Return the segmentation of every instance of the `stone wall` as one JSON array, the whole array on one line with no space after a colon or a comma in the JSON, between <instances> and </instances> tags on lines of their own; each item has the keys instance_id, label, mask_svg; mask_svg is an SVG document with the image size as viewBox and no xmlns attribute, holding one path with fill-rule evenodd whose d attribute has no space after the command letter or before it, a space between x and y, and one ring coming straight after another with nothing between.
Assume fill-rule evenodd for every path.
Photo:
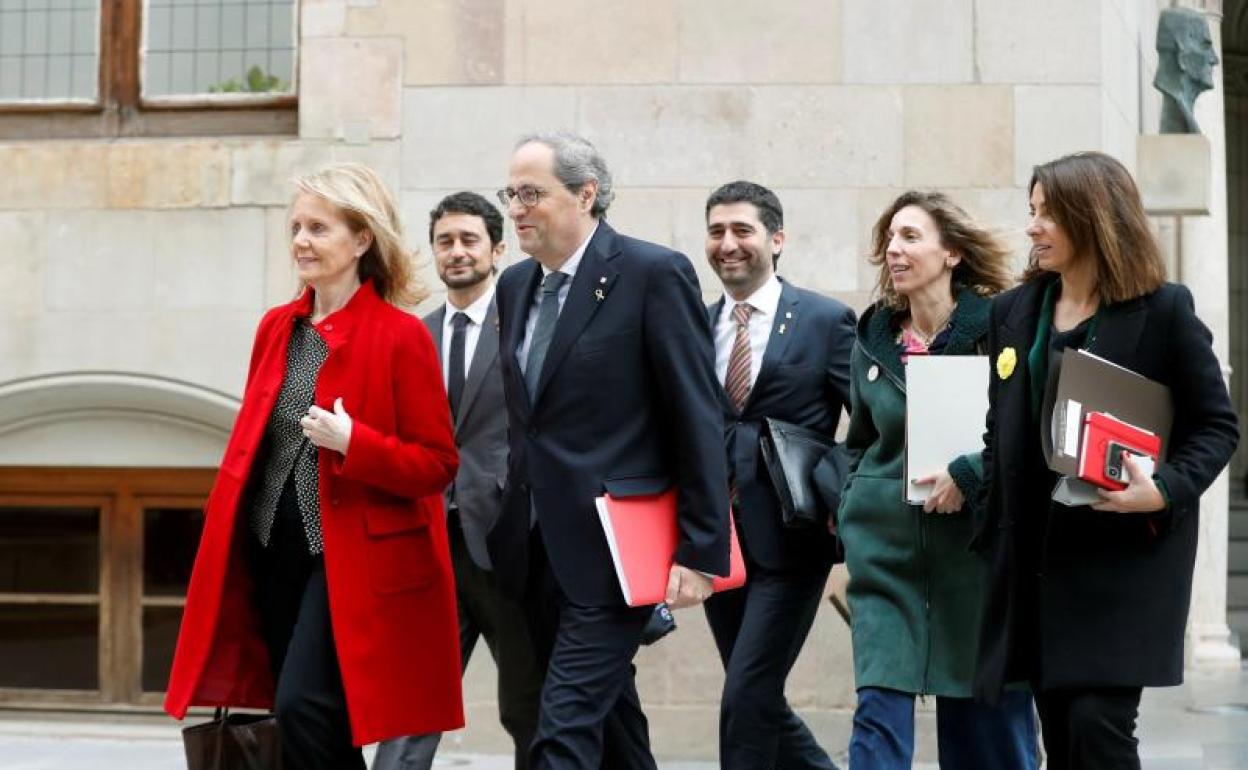
<instances>
[{"instance_id":1,"label":"stone wall","mask_svg":"<svg viewBox=\"0 0 1248 770\"><path fill-rule=\"evenodd\" d=\"M701 250L704 196L719 183L744 176L775 188L786 208L789 239L780 272L796 283L832 294L860 308L867 302L874 273L862 257L876 213L906 187L942 187L1007 236L1025 259L1026 184L1033 164L1076 149L1105 148L1132 165L1140 118L1140 66L1151 47L1152 0L810 0L764 3L711 0L524 0L302 0L298 138L0 143L0 167L8 172L0 193L0 276L7 294L0 306L0 382L56 372L96 370L152 374L238 395L255 322L264 308L290 297L294 289L283 238L289 176L331 159L358 159L379 169L398 192L411 241L424 245L427 212L444 193L467 187L489 195L505 182L509 150L520 132L567 127L593 138L608 159L620 187L609 219L624 232L677 246L694 259L708 300L718 292ZM699 612L680 613L680 632L639 657L639 680L657 750L667 756L713 756L720 666ZM822 611L791 681L790 697L831 750L845 746L843 711L853 705L848 629L829 608ZM471 727L455 740L470 748L504 749L488 656L479 653L467 678ZM106 462L126 464L124 446Z\"/></svg>"}]
</instances>

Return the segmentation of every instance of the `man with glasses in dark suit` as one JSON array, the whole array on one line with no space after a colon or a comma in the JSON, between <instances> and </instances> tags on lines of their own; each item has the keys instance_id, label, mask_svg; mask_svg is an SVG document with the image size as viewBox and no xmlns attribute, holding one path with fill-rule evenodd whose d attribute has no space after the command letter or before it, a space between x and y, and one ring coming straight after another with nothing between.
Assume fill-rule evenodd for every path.
<instances>
[{"instance_id":1,"label":"man with glasses in dark suit","mask_svg":"<svg viewBox=\"0 0 1248 770\"><path fill-rule=\"evenodd\" d=\"M501 356L509 421L510 459L503 514L489 539L494 564L505 584L523 592L533 627L550 653L530 767L534 770L598 770L599 766L655 769L631 664L654 606L626 606L594 504L598 496L654 495L672 487L676 493L679 542L670 571L666 600L674 608L695 605L711 595L711 575L726 575L729 567L727 476L709 330L695 272L684 254L618 234L602 219L613 197L612 178L599 152L584 138L564 132L524 137L512 156L508 187L499 192L523 251L532 257L504 271L498 286ZM604 730L611 745L604 753Z\"/></svg>"}]
</instances>

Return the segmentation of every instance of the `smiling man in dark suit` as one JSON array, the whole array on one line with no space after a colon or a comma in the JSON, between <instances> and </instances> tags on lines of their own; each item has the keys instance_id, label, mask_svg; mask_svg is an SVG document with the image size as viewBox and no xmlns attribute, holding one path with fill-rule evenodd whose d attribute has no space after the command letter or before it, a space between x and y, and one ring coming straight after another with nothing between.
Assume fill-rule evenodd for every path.
<instances>
[{"instance_id":1,"label":"smiling man in dark suit","mask_svg":"<svg viewBox=\"0 0 1248 770\"><path fill-rule=\"evenodd\" d=\"M462 192L446 196L430 214L429 235L438 275L447 288L447 303L424 318L437 347L450 403L460 461L457 477L447 492L448 532L456 584L462 663L465 669L478 641L483 635L497 666L500 721L514 741L516 770L527 769L527 753L535 731L542 673L528 634L525 613L517 601L501 591L486 549L486 537L499 515L507 461L506 422L499 357L498 328L493 277L505 249L502 217L495 206L476 193ZM437 733L385 741L379 748L372 770L429 770L441 735Z\"/></svg>"},{"instance_id":2,"label":"smiling man in dark suit","mask_svg":"<svg viewBox=\"0 0 1248 770\"><path fill-rule=\"evenodd\" d=\"M653 607L626 607L593 501L605 492L618 496L654 494L672 486L677 492L679 542L669 577L666 601L675 608L697 604L711 594L711 576L728 573L727 475L709 329L694 270L685 255L616 233L603 219L613 195L611 175L597 150L585 139L567 132L526 136L513 153L507 187L499 195L515 225L521 250L533 257L504 271L498 286L501 356L509 421L510 463L503 515L488 539L494 564L505 585L524 589L539 633L547 633L550 655L530 767L536 770L598 770L604 759L604 726L611 732L608 767L655 768L631 664Z\"/></svg>"},{"instance_id":3,"label":"smiling man in dark suit","mask_svg":"<svg viewBox=\"0 0 1248 770\"><path fill-rule=\"evenodd\" d=\"M773 192L752 182L736 181L720 187L706 201L706 257L725 287L725 297L710 307L727 450L735 497L733 507L747 569L746 587L712 597L704 606L726 673L720 720L720 763L727 770L753 770L776 767L788 770L828 770L835 766L799 717L790 708L784 696L784 684L810 629L836 553L835 541L826 526L790 530L783 526L779 502L760 455L759 437L765 418L772 417L831 436L849 399L849 362L855 335L855 315L846 305L779 280L774 271L785 241L782 206Z\"/></svg>"}]
</instances>

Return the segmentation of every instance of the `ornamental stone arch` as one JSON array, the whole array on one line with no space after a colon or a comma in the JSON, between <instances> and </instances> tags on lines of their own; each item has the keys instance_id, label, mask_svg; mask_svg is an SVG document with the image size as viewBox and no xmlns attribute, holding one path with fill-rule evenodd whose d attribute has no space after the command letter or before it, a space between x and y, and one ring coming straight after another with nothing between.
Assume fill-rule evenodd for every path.
<instances>
[{"instance_id":1,"label":"ornamental stone arch","mask_svg":"<svg viewBox=\"0 0 1248 770\"><path fill-rule=\"evenodd\" d=\"M240 402L230 395L184 381L147 374L101 371L81 371L45 374L0 382L0 466L203 468L218 466Z\"/></svg>"}]
</instances>

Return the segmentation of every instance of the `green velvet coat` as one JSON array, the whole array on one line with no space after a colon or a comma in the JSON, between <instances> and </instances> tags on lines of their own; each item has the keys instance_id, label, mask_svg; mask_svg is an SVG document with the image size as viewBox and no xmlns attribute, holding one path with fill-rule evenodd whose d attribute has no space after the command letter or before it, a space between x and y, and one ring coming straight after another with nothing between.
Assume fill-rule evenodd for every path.
<instances>
[{"instance_id":1,"label":"green velvet coat","mask_svg":"<svg viewBox=\"0 0 1248 770\"><path fill-rule=\"evenodd\" d=\"M850 576L848 589L856 687L882 687L909 693L956 697L970 697L986 570L980 558L967 550L973 529L969 507L953 514L924 513L922 507L904 502L902 482L905 444L905 373L890 309L877 303L862 316L851 360L851 421L845 444L851 455L850 470L836 518ZM961 290L943 355L972 355L982 348L987 332L989 299ZM968 501L976 500L983 469L978 453L957 458L948 469Z\"/></svg>"}]
</instances>

